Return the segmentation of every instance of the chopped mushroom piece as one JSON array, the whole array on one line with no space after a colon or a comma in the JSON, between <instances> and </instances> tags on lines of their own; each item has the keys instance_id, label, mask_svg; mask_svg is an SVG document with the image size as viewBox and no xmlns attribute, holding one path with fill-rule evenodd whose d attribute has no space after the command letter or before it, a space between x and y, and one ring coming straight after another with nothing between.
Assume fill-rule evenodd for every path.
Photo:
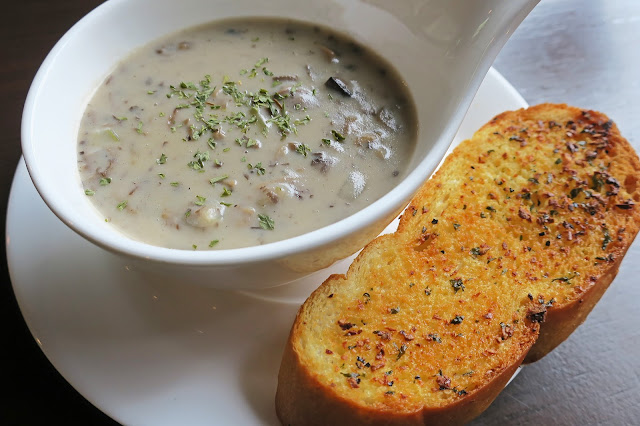
<instances>
[{"instance_id":1,"label":"chopped mushroom piece","mask_svg":"<svg viewBox=\"0 0 640 426\"><path fill-rule=\"evenodd\" d=\"M192 211L186 217L186 223L194 227L202 228L217 227L223 219L226 207L222 204L215 206L204 206Z\"/></svg>"},{"instance_id":2,"label":"chopped mushroom piece","mask_svg":"<svg viewBox=\"0 0 640 426\"><path fill-rule=\"evenodd\" d=\"M271 78L275 81L296 81L298 80L298 76L296 75L283 75L279 76L274 76Z\"/></svg>"},{"instance_id":3,"label":"chopped mushroom piece","mask_svg":"<svg viewBox=\"0 0 640 426\"><path fill-rule=\"evenodd\" d=\"M331 62L338 62L338 60L334 51L323 45L320 45L319 47L321 51L325 54L326 58Z\"/></svg>"},{"instance_id":4,"label":"chopped mushroom piece","mask_svg":"<svg viewBox=\"0 0 640 426\"><path fill-rule=\"evenodd\" d=\"M325 173L333 166L338 162L338 159L329 155L325 152L316 152L312 154L313 159L311 161L311 166L318 166L323 173Z\"/></svg>"},{"instance_id":5,"label":"chopped mushroom piece","mask_svg":"<svg viewBox=\"0 0 640 426\"><path fill-rule=\"evenodd\" d=\"M325 82L325 86L338 92L344 96L351 97L353 94L353 92L344 81L339 78L335 77L329 77L329 79Z\"/></svg>"}]
</instances>

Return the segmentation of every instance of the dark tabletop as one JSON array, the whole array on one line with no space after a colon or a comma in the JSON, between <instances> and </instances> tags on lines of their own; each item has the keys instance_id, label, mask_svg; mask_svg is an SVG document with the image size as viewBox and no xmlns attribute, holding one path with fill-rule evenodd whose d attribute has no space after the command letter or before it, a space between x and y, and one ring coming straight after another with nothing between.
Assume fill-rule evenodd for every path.
<instances>
[{"instance_id":1,"label":"dark tabletop","mask_svg":"<svg viewBox=\"0 0 640 426\"><path fill-rule=\"evenodd\" d=\"M640 0L542 0L509 41L494 65L516 88L530 104L545 102L563 102L604 112L611 117L639 152L640 144ZM630 250L617 278L584 324L564 343L541 361L525 367L485 413L475 421L476 425L503 424L540 425L640 424L640 326L640 240ZM100 0L24 0L3 4L0 46L0 88L2 103L0 142L0 211L3 229L11 180L20 156L20 121L27 90L39 65L58 39L80 18L99 4ZM5 247L2 243L0 312L2 316L1 383L5 396L0 399L0 425L74 424L97 425L115 423L79 395L54 369L34 341L23 320L13 294L7 268Z\"/></svg>"}]
</instances>

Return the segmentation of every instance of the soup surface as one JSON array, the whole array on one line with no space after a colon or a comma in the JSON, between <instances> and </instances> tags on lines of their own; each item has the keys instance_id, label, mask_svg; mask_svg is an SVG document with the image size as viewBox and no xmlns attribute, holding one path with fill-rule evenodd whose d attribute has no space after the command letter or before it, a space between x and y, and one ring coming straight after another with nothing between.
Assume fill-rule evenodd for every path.
<instances>
[{"instance_id":1,"label":"soup surface","mask_svg":"<svg viewBox=\"0 0 640 426\"><path fill-rule=\"evenodd\" d=\"M340 220L365 207L389 191L399 182L414 148L417 134L416 113L408 91L394 69L369 49L327 29L290 21L263 19L223 21L183 31L143 47L119 64L94 95L81 121L78 146L78 165L85 192L107 221L132 238L159 246L182 249L227 249L268 243L309 232Z\"/></svg>"}]
</instances>

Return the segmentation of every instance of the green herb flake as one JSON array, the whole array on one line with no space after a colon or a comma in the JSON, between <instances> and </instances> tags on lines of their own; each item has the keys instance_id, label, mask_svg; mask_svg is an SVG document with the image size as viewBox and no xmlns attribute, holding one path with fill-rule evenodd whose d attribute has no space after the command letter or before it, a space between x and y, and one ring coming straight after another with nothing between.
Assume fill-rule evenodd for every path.
<instances>
[{"instance_id":1,"label":"green herb flake","mask_svg":"<svg viewBox=\"0 0 640 426\"><path fill-rule=\"evenodd\" d=\"M85 195L89 196L93 196L95 193L96 192L90 189L87 189L84 191Z\"/></svg>"},{"instance_id":2,"label":"green herb flake","mask_svg":"<svg viewBox=\"0 0 640 426\"><path fill-rule=\"evenodd\" d=\"M108 135L109 135L112 140L115 141L120 141L120 139L118 135L114 130L110 129L106 129L104 132Z\"/></svg>"},{"instance_id":3,"label":"green herb flake","mask_svg":"<svg viewBox=\"0 0 640 426\"><path fill-rule=\"evenodd\" d=\"M262 214L258 214L259 222L259 224L262 229L269 230L273 230L275 226L275 222L267 215Z\"/></svg>"},{"instance_id":4,"label":"green herb flake","mask_svg":"<svg viewBox=\"0 0 640 426\"><path fill-rule=\"evenodd\" d=\"M450 283L453 288L455 293L456 293L460 290L464 291L465 289L465 287L462 279L460 278L455 278L457 279L452 279L451 278Z\"/></svg>"},{"instance_id":5,"label":"green herb flake","mask_svg":"<svg viewBox=\"0 0 640 426\"><path fill-rule=\"evenodd\" d=\"M208 244L209 248L211 248L218 244L219 242L219 240L213 240Z\"/></svg>"},{"instance_id":6,"label":"green herb flake","mask_svg":"<svg viewBox=\"0 0 640 426\"><path fill-rule=\"evenodd\" d=\"M297 125L305 125L309 123L311 121L311 117L307 114L304 118L295 120L294 123Z\"/></svg>"},{"instance_id":7,"label":"green herb flake","mask_svg":"<svg viewBox=\"0 0 640 426\"><path fill-rule=\"evenodd\" d=\"M452 324L459 324L463 322L464 318L465 317L461 315L457 315L449 322Z\"/></svg>"},{"instance_id":8,"label":"green herb flake","mask_svg":"<svg viewBox=\"0 0 640 426\"><path fill-rule=\"evenodd\" d=\"M342 142L345 140L345 136L342 135L342 134L335 130L331 130L331 132L336 141L341 142Z\"/></svg>"},{"instance_id":9,"label":"green herb flake","mask_svg":"<svg viewBox=\"0 0 640 426\"><path fill-rule=\"evenodd\" d=\"M223 175L218 177L210 179L209 181L211 185L214 185L219 182L228 178L228 175Z\"/></svg>"},{"instance_id":10,"label":"green herb flake","mask_svg":"<svg viewBox=\"0 0 640 426\"><path fill-rule=\"evenodd\" d=\"M109 177L104 177L106 178L101 178L99 182L100 185L103 186L109 185L112 181L113 180Z\"/></svg>"},{"instance_id":11,"label":"green herb flake","mask_svg":"<svg viewBox=\"0 0 640 426\"><path fill-rule=\"evenodd\" d=\"M162 153L159 159L156 160L157 164L165 164L167 160L167 156L163 153Z\"/></svg>"},{"instance_id":12,"label":"green herb flake","mask_svg":"<svg viewBox=\"0 0 640 426\"><path fill-rule=\"evenodd\" d=\"M232 195L232 191L229 189L225 187L221 195L222 197L226 197Z\"/></svg>"},{"instance_id":13,"label":"green herb flake","mask_svg":"<svg viewBox=\"0 0 640 426\"><path fill-rule=\"evenodd\" d=\"M194 203L199 206L203 206L207 198L202 196L196 195L196 200Z\"/></svg>"},{"instance_id":14,"label":"green herb flake","mask_svg":"<svg viewBox=\"0 0 640 426\"><path fill-rule=\"evenodd\" d=\"M574 273L564 276L552 279L551 281L553 282L558 281L563 282L569 284L571 284L571 280L575 278L580 275L578 272L574 272Z\"/></svg>"},{"instance_id":15,"label":"green herb flake","mask_svg":"<svg viewBox=\"0 0 640 426\"><path fill-rule=\"evenodd\" d=\"M298 144L295 149L296 151L297 152L305 157L307 157L307 154L311 152L311 148L308 145L304 144Z\"/></svg>"},{"instance_id":16,"label":"green herb flake","mask_svg":"<svg viewBox=\"0 0 640 426\"><path fill-rule=\"evenodd\" d=\"M401 357L405 354L407 349L408 349L407 345L403 344L402 344L398 350L398 354L396 360L400 360Z\"/></svg>"},{"instance_id":17,"label":"green herb flake","mask_svg":"<svg viewBox=\"0 0 640 426\"><path fill-rule=\"evenodd\" d=\"M612 240L608 228L604 227L606 228L603 228L603 232L604 236L602 244L602 250L605 251L608 245Z\"/></svg>"},{"instance_id":18,"label":"green herb flake","mask_svg":"<svg viewBox=\"0 0 640 426\"><path fill-rule=\"evenodd\" d=\"M254 68L259 68L270 60L269 59L268 57L264 57L260 59L259 59L254 66Z\"/></svg>"},{"instance_id":19,"label":"green herb flake","mask_svg":"<svg viewBox=\"0 0 640 426\"><path fill-rule=\"evenodd\" d=\"M577 197L583 190L582 188L578 187L574 188L570 191L570 197L573 199Z\"/></svg>"},{"instance_id":20,"label":"green herb flake","mask_svg":"<svg viewBox=\"0 0 640 426\"><path fill-rule=\"evenodd\" d=\"M175 181L176 182L171 182L170 185L174 187L175 187L179 186L179 182Z\"/></svg>"},{"instance_id":21,"label":"green herb flake","mask_svg":"<svg viewBox=\"0 0 640 426\"><path fill-rule=\"evenodd\" d=\"M129 202L125 200L125 201L120 202L116 207L117 207L117 209L121 211L125 209L128 203Z\"/></svg>"},{"instance_id":22,"label":"green herb flake","mask_svg":"<svg viewBox=\"0 0 640 426\"><path fill-rule=\"evenodd\" d=\"M189 167L195 170L202 170L204 167L204 162L209 160L210 159L210 155L208 151L202 152L198 150L194 155L195 160L188 163Z\"/></svg>"},{"instance_id":23,"label":"green herb flake","mask_svg":"<svg viewBox=\"0 0 640 426\"><path fill-rule=\"evenodd\" d=\"M596 191L600 191L600 189L604 186L605 182L600 177L598 173L595 173L592 177L592 184L591 188Z\"/></svg>"},{"instance_id":24,"label":"green herb flake","mask_svg":"<svg viewBox=\"0 0 640 426\"><path fill-rule=\"evenodd\" d=\"M250 162L248 165L248 169L255 169L257 174L259 175L263 175L266 173L266 169L263 167L261 162L257 163L258 164L252 165Z\"/></svg>"}]
</instances>

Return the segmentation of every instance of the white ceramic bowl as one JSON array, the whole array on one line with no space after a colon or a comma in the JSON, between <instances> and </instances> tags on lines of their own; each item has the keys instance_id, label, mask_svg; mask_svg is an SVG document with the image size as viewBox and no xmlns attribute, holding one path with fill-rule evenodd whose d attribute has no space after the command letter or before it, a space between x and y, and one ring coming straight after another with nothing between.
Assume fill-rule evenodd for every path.
<instances>
[{"instance_id":1,"label":"white ceramic bowl","mask_svg":"<svg viewBox=\"0 0 640 426\"><path fill-rule=\"evenodd\" d=\"M446 151L484 75L505 41L538 0L433 1L337 0L312 1L292 0L111 0L98 7L75 25L55 46L42 65L33 82L26 101L22 124L22 149L30 175L38 191L48 206L66 225L96 245L130 258L133 266L153 268L172 277L217 288L263 288L289 282L325 267L355 252L376 236L399 213L422 183L434 170ZM406 166L410 172L395 189L366 208L339 222L297 237L261 246L219 251L195 251L160 248L127 238L107 224L84 194L77 168L77 138L79 123L86 105L96 89L116 64L132 50L157 38L184 28L219 19L244 16L274 16L291 18L332 27L371 47L396 66L414 96L419 120L418 143L411 161Z\"/></svg>"}]
</instances>

